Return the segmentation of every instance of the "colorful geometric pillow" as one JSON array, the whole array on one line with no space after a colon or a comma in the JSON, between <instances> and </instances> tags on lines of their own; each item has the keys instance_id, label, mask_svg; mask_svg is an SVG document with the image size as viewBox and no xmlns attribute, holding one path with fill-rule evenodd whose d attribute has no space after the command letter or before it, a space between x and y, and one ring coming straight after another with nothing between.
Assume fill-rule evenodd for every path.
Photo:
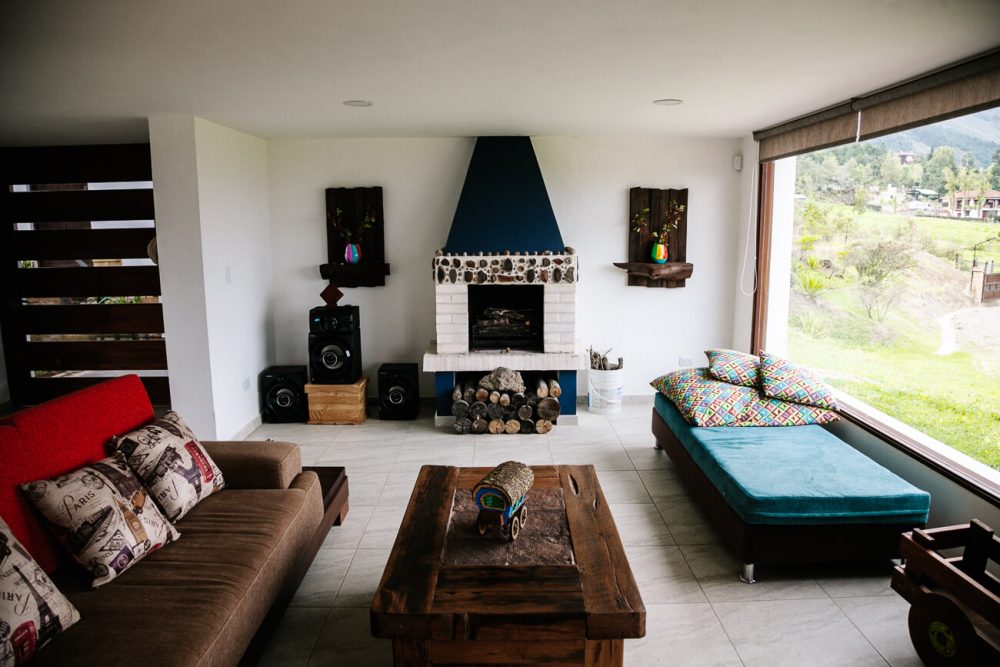
<instances>
[{"instance_id":1,"label":"colorful geometric pillow","mask_svg":"<svg viewBox=\"0 0 1000 667\"><path fill-rule=\"evenodd\" d=\"M180 535L163 516L138 479L128 466L122 454L117 453L111 457L50 480L43 480L22 484L21 488L46 519L55 536L71 554L93 577L92 586L96 588L112 580L146 555L177 539Z\"/></svg>"},{"instance_id":2,"label":"colorful geometric pillow","mask_svg":"<svg viewBox=\"0 0 1000 667\"><path fill-rule=\"evenodd\" d=\"M763 352L761 356L760 372L764 396L827 409L837 409L837 403L829 387L807 370L771 353Z\"/></svg>"},{"instance_id":3,"label":"colorful geometric pillow","mask_svg":"<svg viewBox=\"0 0 1000 667\"><path fill-rule=\"evenodd\" d=\"M839 416L834 412L821 408L771 398L755 396L747 405L739 422L734 426L797 426L811 424L827 424L838 420Z\"/></svg>"},{"instance_id":4,"label":"colorful geometric pillow","mask_svg":"<svg viewBox=\"0 0 1000 667\"><path fill-rule=\"evenodd\" d=\"M650 384L674 403L685 420L694 425L705 427L735 425L740 419L750 401L758 396L755 389L718 381L710 376L707 368L696 368L676 371L654 379Z\"/></svg>"},{"instance_id":5,"label":"colorful geometric pillow","mask_svg":"<svg viewBox=\"0 0 1000 667\"><path fill-rule=\"evenodd\" d=\"M79 612L58 589L13 535L6 523L0 518L0 665L21 665L37 651L79 620Z\"/></svg>"},{"instance_id":6,"label":"colorful geometric pillow","mask_svg":"<svg viewBox=\"0 0 1000 667\"><path fill-rule=\"evenodd\" d=\"M710 349L705 352L709 361L709 372L715 379L733 384L751 387L759 387L759 374L760 358L754 355L726 349Z\"/></svg>"},{"instance_id":7,"label":"colorful geometric pillow","mask_svg":"<svg viewBox=\"0 0 1000 667\"><path fill-rule=\"evenodd\" d=\"M222 473L197 440L191 430L177 413L171 411L151 424L113 440L111 445L126 457L129 467L134 470L169 520L174 523L181 518L199 502L224 486L225 482Z\"/></svg>"}]
</instances>

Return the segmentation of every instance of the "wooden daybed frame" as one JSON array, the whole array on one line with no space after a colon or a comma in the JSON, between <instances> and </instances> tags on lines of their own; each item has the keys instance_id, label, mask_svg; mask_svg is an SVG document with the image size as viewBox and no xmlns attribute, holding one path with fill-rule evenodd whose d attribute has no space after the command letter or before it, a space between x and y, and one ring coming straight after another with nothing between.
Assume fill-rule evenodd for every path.
<instances>
[{"instance_id":1,"label":"wooden daybed frame","mask_svg":"<svg viewBox=\"0 0 1000 667\"><path fill-rule=\"evenodd\" d=\"M774 525L746 523L730 506L690 455L654 408L652 412L652 431L655 438L655 447L667 452L682 477L725 540L743 564L741 578L747 583L754 583L754 564L826 563L830 562L887 560L899 556L900 534L921 525L908 524L836 524L814 525Z\"/></svg>"}]
</instances>

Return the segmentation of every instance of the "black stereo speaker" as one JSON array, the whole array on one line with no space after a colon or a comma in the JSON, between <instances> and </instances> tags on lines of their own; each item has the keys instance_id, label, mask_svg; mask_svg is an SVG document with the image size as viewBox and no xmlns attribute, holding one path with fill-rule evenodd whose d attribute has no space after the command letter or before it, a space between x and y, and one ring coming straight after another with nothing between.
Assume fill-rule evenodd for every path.
<instances>
[{"instance_id":1,"label":"black stereo speaker","mask_svg":"<svg viewBox=\"0 0 1000 667\"><path fill-rule=\"evenodd\" d=\"M318 384L353 384L362 377L360 326L359 308L355 306L340 306L332 308L322 306L310 310L309 356L311 382Z\"/></svg>"},{"instance_id":2,"label":"black stereo speaker","mask_svg":"<svg viewBox=\"0 0 1000 667\"><path fill-rule=\"evenodd\" d=\"M271 366L262 371L259 377L259 387L262 421L268 423L306 422L308 418L308 403L304 388L307 381L307 371L305 366Z\"/></svg>"},{"instance_id":3,"label":"black stereo speaker","mask_svg":"<svg viewBox=\"0 0 1000 667\"><path fill-rule=\"evenodd\" d=\"M419 412L419 392L418 365L414 363L387 363L380 366L378 373L379 415L380 419L417 419Z\"/></svg>"}]
</instances>

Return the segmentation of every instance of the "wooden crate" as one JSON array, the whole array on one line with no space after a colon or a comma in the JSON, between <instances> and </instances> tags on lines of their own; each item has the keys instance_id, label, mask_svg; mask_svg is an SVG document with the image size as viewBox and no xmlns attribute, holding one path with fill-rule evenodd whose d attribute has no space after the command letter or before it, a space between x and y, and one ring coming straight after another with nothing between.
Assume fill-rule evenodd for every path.
<instances>
[{"instance_id":1,"label":"wooden crate","mask_svg":"<svg viewBox=\"0 0 1000 667\"><path fill-rule=\"evenodd\" d=\"M353 384L345 385L321 384L305 384L305 390L308 398L309 416L308 424L362 424L366 418L366 392L368 380L364 377Z\"/></svg>"}]
</instances>

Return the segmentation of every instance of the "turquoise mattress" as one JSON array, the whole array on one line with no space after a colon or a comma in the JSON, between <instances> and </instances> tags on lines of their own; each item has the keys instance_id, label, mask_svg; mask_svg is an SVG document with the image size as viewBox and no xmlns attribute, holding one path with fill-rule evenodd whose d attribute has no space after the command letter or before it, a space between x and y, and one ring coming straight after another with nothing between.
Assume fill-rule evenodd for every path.
<instances>
[{"instance_id":1,"label":"turquoise mattress","mask_svg":"<svg viewBox=\"0 0 1000 667\"><path fill-rule=\"evenodd\" d=\"M752 524L816 525L821 524L925 524L928 516L930 496L881 466L818 425L783 427L694 427L687 423L670 400L657 393L654 407L691 456L728 503L745 522Z\"/></svg>"}]
</instances>

